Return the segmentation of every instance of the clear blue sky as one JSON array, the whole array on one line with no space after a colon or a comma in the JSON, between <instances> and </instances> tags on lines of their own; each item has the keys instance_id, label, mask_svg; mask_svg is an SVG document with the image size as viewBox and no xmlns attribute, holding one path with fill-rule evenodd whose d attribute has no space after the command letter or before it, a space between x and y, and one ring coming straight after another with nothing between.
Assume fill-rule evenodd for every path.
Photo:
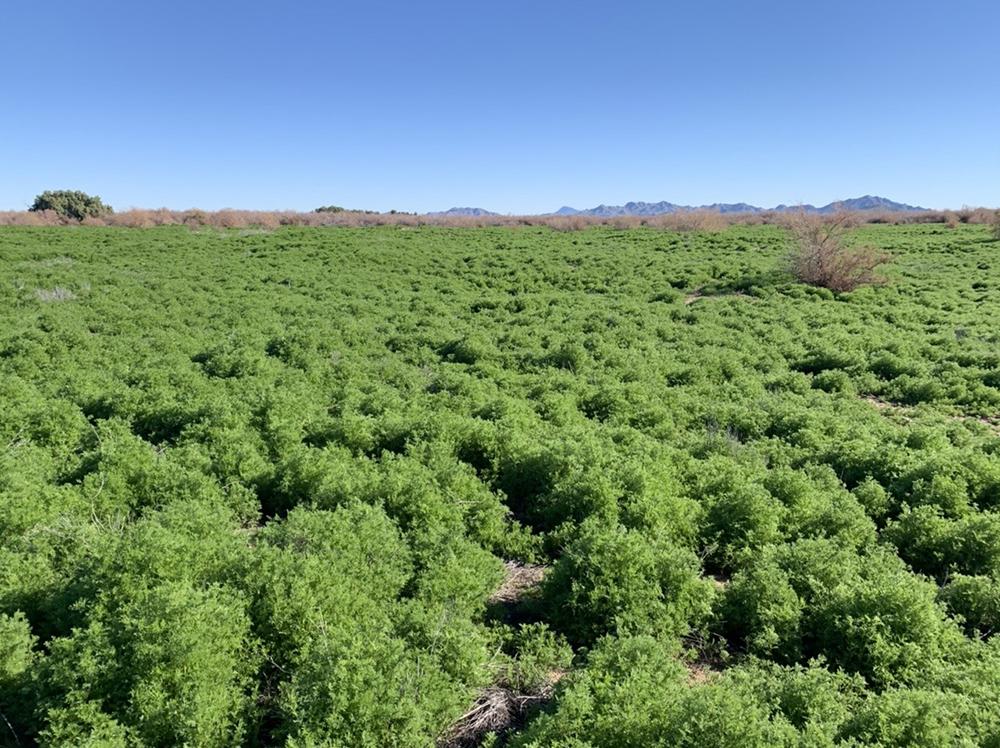
<instances>
[{"instance_id":1,"label":"clear blue sky","mask_svg":"<svg viewBox=\"0 0 1000 748\"><path fill-rule=\"evenodd\" d=\"M1000 205L1000 1L721 2L474 2L300 2L7 0L1 10L0 209L22 209L44 188L74 188L99 194L116 207L307 209L330 203L362 208L428 211L466 204L515 214L638 200L683 202L817 203L871 193L925 206Z\"/></svg>"}]
</instances>

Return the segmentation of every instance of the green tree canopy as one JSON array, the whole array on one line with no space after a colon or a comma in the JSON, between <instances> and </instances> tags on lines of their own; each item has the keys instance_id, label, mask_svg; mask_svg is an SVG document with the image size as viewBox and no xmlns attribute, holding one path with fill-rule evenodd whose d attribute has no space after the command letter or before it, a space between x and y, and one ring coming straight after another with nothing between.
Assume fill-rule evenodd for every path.
<instances>
[{"instance_id":1,"label":"green tree canopy","mask_svg":"<svg viewBox=\"0 0 1000 748\"><path fill-rule=\"evenodd\" d=\"M35 212L49 210L54 211L62 217L77 220L82 220L87 217L95 217L114 211L111 207L103 203L100 197L89 195L81 191L63 190L50 190L42 193L36 197L29 211Z\"/></svg>"}]
</instances>

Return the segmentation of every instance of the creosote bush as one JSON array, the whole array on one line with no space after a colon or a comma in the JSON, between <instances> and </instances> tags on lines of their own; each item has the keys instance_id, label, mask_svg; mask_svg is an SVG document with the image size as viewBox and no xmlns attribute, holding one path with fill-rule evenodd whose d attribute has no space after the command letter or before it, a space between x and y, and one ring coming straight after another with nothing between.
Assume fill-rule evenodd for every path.
<instances>
[{"instance_id":1,"label":"creosote bush","mask_svg":"<svg viewBox=\"0 0 1000 748\"><path fill-rule=\"evenodd\" d=\"M839 213L829 218L803 213L792 215L788 224L796 244L790 262L792 274L801 282L839 292L851 291L861 286L885 283L885 278L876 271L892 258L888 253L868 246L847 246L844 242L846 232L855 225L855 217L849 213Z\"/></svg>"}]
</instances>

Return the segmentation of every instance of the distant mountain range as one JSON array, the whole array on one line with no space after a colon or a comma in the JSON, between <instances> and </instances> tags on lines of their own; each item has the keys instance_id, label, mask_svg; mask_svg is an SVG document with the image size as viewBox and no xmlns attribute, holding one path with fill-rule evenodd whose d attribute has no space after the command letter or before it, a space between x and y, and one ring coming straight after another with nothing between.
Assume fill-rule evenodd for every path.
<instances>
[{"instance_id":1,"label":"distant mountain range","mask_svg":"<svg viewBox=\"0 0 1000 748\"><path fill-rule=\"evenodd\" d=\"M707 211L723 213L789 212L803 210L808 213L827 214L840 210L859 211L918 212L927 210L921 207L900 203L878 196L867 195L860 197L834 202L819 207L811 205L779 205L773 208L763 208L745 203L717 203L699 206L680 205L664 201L654 203L642 202L629 202L623 205L603 205L581 210L565 206L556 211L555 215L571 216L575 215L605 217L637 215L646 216L695 211ZM479 208L453 208L449 210L432 214L448 216L492 216L498 214Z\"/></svg>"},{"instance_id":2,"label":"distant mountain range","mask_svg":"<svg viewBox=\"0 0 1000 748\"><path fill-rule=\"evenodd\" d=\"M454 207L444 211L434 212L427 215L436 216L464 216L471 217L496 216L500 214L480 208L466 207Z\"/></svg>"}]
</instances>

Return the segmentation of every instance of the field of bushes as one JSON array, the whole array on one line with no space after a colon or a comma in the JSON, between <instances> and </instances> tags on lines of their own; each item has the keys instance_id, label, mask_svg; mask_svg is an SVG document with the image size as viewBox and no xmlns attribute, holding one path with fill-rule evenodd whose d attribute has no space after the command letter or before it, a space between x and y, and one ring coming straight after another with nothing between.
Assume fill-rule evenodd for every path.
<instances>
[{"instance_id":1,"label":"field of bushes","mask_svg":"<svg viewBox=\"0 0 1000 748\"><path fill-rule=\"evenodd\" d=\"M0 746L510 746L515 747L1000 746L1000 466L1000 244L985 225L862 226L849 237L891 254L887 283L840 294L798 283L787 274L788 234L776 226L733 226L709 233L603 226L568 232L542 227L207 228L4 227L0 240Z\"/></svg>"}]
</instances>

